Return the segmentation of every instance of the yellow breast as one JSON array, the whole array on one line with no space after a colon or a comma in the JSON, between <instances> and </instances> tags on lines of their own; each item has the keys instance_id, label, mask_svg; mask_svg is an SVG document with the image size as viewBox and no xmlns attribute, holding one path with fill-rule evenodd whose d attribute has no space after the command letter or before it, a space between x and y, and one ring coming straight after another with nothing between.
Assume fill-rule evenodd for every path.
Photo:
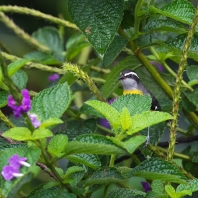
<instances>
[{"instance_id":1,"label":"yellow breast","mask_svg":"<svg viewBox=\"0 0 198 198\"><path fill-rule=\"evenodd\" d=\"M130 94L138 94L143 95L142 91L140 90L124 90L123 93L123 95Z\"/></svg>"}]
</instances>

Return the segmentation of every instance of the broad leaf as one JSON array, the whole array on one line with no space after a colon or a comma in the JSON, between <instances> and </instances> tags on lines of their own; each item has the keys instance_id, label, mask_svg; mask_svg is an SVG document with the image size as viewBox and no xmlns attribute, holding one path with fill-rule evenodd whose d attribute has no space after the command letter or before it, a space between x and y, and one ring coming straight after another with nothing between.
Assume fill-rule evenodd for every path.
<instances>
[{"instance_id":1,"label":"broad leaf","mask_svg":"<svg viewBox=\"0 0 198 198\"><path fill-rule=\"evenodd\" d=\"M153 6L150 7L150 11L156 13L166 16L180 22L191 25L193 17L195 12L195 8L194 7L189 1L185 0L175 0L177 1L172 1L172 2L165 6L160 10L161 9L156 8Z\"/></svg>"},{"instance_id":2,"label":"broad leaf","mask_svg":"<svg viewBox=\"0 0 198 198\"><path fill-rule=\"evenodd\" d=\"M74 154L76 155L71 155L67 156L67 159L72 162L74 163L78 163L83 164L86 166L91 167L89 168L95 169L99 168L101 165L101 163L97 155L89 154Z\"/></svg>"},{"instance_id":3,"label":"broad leaf","mask_svg":"<svg viewBox=\"0 0 198 198\"><path fill-rule=\"evenodd\" d=\"M22 127L14 127L16 128L12 128L7 131L4 134L3 132L3 137L11 138L11 139L19 141L24 141L31 140L32 137L31 132L28 128Z\"/></svg>"},{"instance_id":4,"label":"broad leaf","mask_svg":"<svg viewBox=\"0 0 198 198\"><path fill-rule=\"evenodd\" d=\"M11 76L15 73L28 62L31 60L25 59L20 59L18 60L17 60L13 62L8 65L8 72L9 76Z\"/></svg>"},{"instance_id":5,"label":"broad leaf","mask_svg":"<svg viewBox=\"0 0 198 198\"><path fill-rule=\"evenodd\" d=\"M132 120L132 124L131 126L127 132L127 134L131 135L143 129L159 123L167 120L171 120L172 118L173 117L169 114L165 112L152 111L148 111L140 114L138 114L132 117L131 122Z\"/></svg>"},{"instance_id":6,"label":"broad leaf","mask_svg":"<svg viewBox=\"0 0 198 198\"><path fill-rule=\"evenodd\" d=\"M193 92L187 93L185 93L185 94L189 101L193 103L197 108L198 106L198 88L196 88Z\"/></svg>"},{"instance_id":7,"label":"broad leaf","mask_svg":"<svg viewBox=\"0 0 198 198\"><path fill-rule=\"evenodd\" d=\"M198 180L196 177L195 179L189 180L189 184L188 185L182 184L181 184L177 187L176 192L182 192L184 190L190 190L192 192L198 191Z\"/></svg>"},{"instance_id":8,"label":"broad leaf","mask_svg":"<svg viewBox=\"0 0 198 198\"><path fill-rule=\"evenodd\" d=\"M123 108L127 108L129 110L130 114L130 116L134 116L134 115L142 113L146 111L149 111L151 107L151 97L148 95L129 94L128 94L127 95L123 95L117 98L111 105L113 107L119 112L121 113Z\"/></svg>"},{"instance_id":9,"label":"broad leaf","mask_svg":"<svg viewBox=\"0 0 198 198\"><path fill-rule=\"evenodd\" d=\"M187 29L179 23L170 19L151 19L153 20L149 20L145 26L144 25L143 32L144 32L148 33L158 31L156 30L161 31L167 31L179 33L183 33L187 31Z\"/></svg>"},{"instance_id":10,"label":"broad leaf","mask_svg":"<svg viewBox=\"0 0 198 198\"><path fill-rule=\"evenodd\" d=\"M0 91L0 108L1 108L7 105L8 99L8 95L10 94L6 91Z\"/></svg>"},{"instance_id":11,"label":"broad leaf","mask_svg":"<svg viewBox=\"0 0 198 198\"><path fill-rule=\"evenodd\" d=\"M49 88L43 90L33 98L32 103L32 108L30 113L34 113L38 115L41 119L43 121L44 121L50 118L57 118L61 117L64 112L68 107L71 101L71 93L67 83L63 83L65 84L62 84Z\"/></svg>"},{"instance_id":12,"label":"broad leaf","mask_svg":"<svg viewBox=\"0 0 198 198\"><path fill-rule=\"evenodd\" d=\"M76 120L68 121L66 124L66 125L65 129L58 129L56 133L57 134L64 134L68 136L69 140L71 140L80 135L87 134L91 134L95 132L97 128L96 121L95 119L87 119L89 120L82 121Z\"/></svg>"},{"instance_id":13,"label":"broad leaf","mask_svg":"<svg viewBox=\"0 0 198 198\"><path fill-rule=\"evenodd\" d=\"M107 198L122 198L120 197L127 198L131 197L136 198L142 198L146 197L146 193L145 193L141 191L131 189L123 188L119 188L121 189L116 189L112 190L108 193Z\"/></svg>"},{"instance_id":14,"label":"broad leaf","mask_svg":"<svg viewBox=\"0 0 198 198\"><path fill-rule=\"evenodd\" d=\"M33 37L41 43L46 46L51 50L54 52L62 52L63 50L63 42L61 36L59 32L56 28L52 27L44 27L39 29L32 34Z\"/></svg>"},{"instance_id":15,"label":"broad leaf","mask_svg":"<svg viewBox=\"0 0 198 198\"><path fill-rule=\"evenodd\" d=\"M61 135L55 135L50 141L48 147L48 152L51 154L55 156L59 156L61 154L65 152L66 147L68 143L68 137L64 135L60 134Z\"/></svg>"},{"instance_id":16,"label":"broad leaf","mask_svg":"<svg viewBox=\"0 0 198 198\"><path fill-rule=\"evenodd\" d=\"M50 118L41 123L40 127L44 128L48 128L46 127L57 125L62 123L64 122L60 119L56 118Z\"/></svg>"},{"instance_id":17,"label":"broad leaf","mask_svg":"<svg viewBox=\"0 0 198 198\"><path fill-rule=\"evenodd\" d=\"M93 173L94 174L90 176L88 180L87 179L86 185L100 184L104 184L115 183L120 182L124 180L124 178L121 174L116 168L112 167L106 167L108 168L101 169Z\"/></svg>"},{"instance_id":18,"label":"broad leaf","mask_svg":"<svg viewBox=\"0 0 198 198\"><path fill-rule=\"evenodd\" d=\"M102 88L102 92L103 96L107 98L109 96L118 88L119 82L118 77L119 79L120 74L123 70L130 69L134 69L141 65L140 61L134 56L128 56L128 57L121 61L113 68L111 72L107 77L105 83Z\"/></svg>"},{"instance_id":19,"label":"broad leaf","mask_svg":"<svg viewBox=\"0 0 198 198\"><path fill-rule=\"evenodd\" d=\"M31 138L33 139L31 140L37 140L49 137L52 137L53 135L53 133L48 129L43 128L40 128L36 129L33 133Z\"/></svg>"},{"instance_id":20,"label":"broad leaf","mask_svg":"<svg viewBox=\"0 0 198 198\"><path fill-rule=\"evenodd\" d=\"M190 80L198 80L198 65L190 65L192 66L188 66L186 70L187 75Z\"/></svg>"},{"instance_id":21,"label":"broad leaf","mask_svg":"<svg viewBox=\"0 0 198 198\"><path fill-rule=\"evenodd\" d=\"M119 0L96 0L92 1L86 0L73 0L68 2L68 9L71 17L74 22L79 28L96 50L99 54L104 54L114 37L121 22L123 14L123 2Z\"/></svg>"},{"instance_id":22,"label":"broad leaf","mask_svg":"<svg viewBox=\"0 0 198 198\"><path fill-rule=\"evenodd\" d=\"M103 65L106 67L110 65L120 52L121 52L122 48L126 46L128 42L128 40L118 35L116 36L115 36L109 47L104 55L103 60Z\"/></svg>"},{"instance_id":23,"label":"broad leaf","mask_svg":"<svg viewBox=\"0 0 198 198\"><path fill-rule=\"evenodd\" d=\"M166 182L181 183L187 183L187 179L182 172L171 163L167 161L163 160L159 158L151 158L149 159L144 161L139 165L134 168L128 175L129 177L134 176L138 176L143 177L147 179L154 180L162 180Z\"/></svg>"},{"instance_id":24,"label":"broad leaf","mask_svg":"<svg viewBox=\"0 0 198 198\"><path fill-rule=\"evenodd\" d=\"M79 154L83 153L88 154L99 154L103 155L120 154L124 153L125 152L121 149L115 146L110 144L100 143L89 143L77 141L71 141L73 142L69 142L66 153L66 155Z\"/></svg>"},{"instance_id":25,"label":"broad leaf","mask_svg":"<svg viewBox=\"0 0 198 198\"><path fill-rule=\"evenodd\" d=\"M23 71L22 70L18 70L12 77L13 82L15 83L17 87L21 90L26 88L26 83L27 85L28 78L27 74Z\"/></svg>"},{"instance_id":26,"label":"broad leaf","mask_svg":"<svg viewBox=\"0 0 198 198\"><path fill-rule=\"evenodd\" d=\"M110 124L112 128L113 128L117 131L120 126L120 116L118 111L110 105L104 102L102 102L95 100L90 100L92 101L87 101L86 104L87 104L95 109L105 117L106 117Z\"/></svg>"},{"instance_id":27,"label":"broad leaf","mask_svg":"<svg viewBox=\"0 0 198 198\"><path fill-rule=\"evenodd\" d=\"M131 120L130 113L126 107L125 106L122 110L121 114L120 115L120 120L122 127L122 131L126 131L131 125L132 124Z\"/></svg>"}]
</instances>

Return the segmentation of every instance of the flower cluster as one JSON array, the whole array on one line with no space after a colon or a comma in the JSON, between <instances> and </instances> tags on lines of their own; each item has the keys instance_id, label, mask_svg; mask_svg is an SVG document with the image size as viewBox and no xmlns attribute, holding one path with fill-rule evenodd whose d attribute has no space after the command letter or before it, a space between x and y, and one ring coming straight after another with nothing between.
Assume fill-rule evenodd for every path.
<instances>
[{"instance_id":1,"label":"flower cluster","mask_svg":"<svg viewBox=\"0 0 198 198\"><path fill-rule=\"evenodd\" d=\"M41 124L41 122L39 120L37 115L35 114L28 114L29 117L34 127L34 128L38 128Z\"/></svg>"},{"instance_id":2,"label":"flower cluster","mask_svg":"<svg viewBox=\"0 0 198 198\"><path fill-rule=\"evenodd\" d=\"M10 180L15 177L20 177L24 175L19 171L19 170L22 165L29 167L30 167L30 164L26 162L24 162L28 159L24 157L22 158L21 158L16 154L12 156L11 156L9 160L9 165L4 166L2 171L1 173L5 180L9 181Z\"/></svg>"},{"instance_id":3,"label":"flower cluster","mask_svg":"<svg viewBox=\"0 0 198 198\"><path fill-rule=\"evenodd\" d=\"M9 95L8 98L8 106L11 107L12 111L13 109L14 117L17 118L18 118L22 115L20 114L27 113L31 108L31 101L30 96L27 89L23 89L25 90L22 90L22 94L23 98L21 102L21 105L17 105L17 104L13 97L11 96L13 95Z\"/></svg>"},{"instance_id":4,"label":"flower cluster","mask_svg":"<svg viewBox=\"0 0 198 198\"><path fill-rule=\"evenodd\" d=\"M55 73L52 75L48 76L48 80L51 81L55 81L59 79L60 78L59 74Z\"/></svg>"}]
</instances>

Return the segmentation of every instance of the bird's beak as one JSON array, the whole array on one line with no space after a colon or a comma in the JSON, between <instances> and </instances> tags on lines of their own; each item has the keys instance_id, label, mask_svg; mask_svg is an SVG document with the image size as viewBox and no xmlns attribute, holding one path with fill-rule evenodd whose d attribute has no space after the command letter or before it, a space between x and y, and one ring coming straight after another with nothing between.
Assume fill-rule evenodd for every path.
<instances>
[{"instance_id":1,"label":"bird's beak","mask_svg":"<svg viewBox=\"0 0 198 198\"><path fill-rule=\"evenodd\" d=\"M123 80L124 78L123 74L122 76L119 77L118 80Z\"/></svg>"}]
</instances>

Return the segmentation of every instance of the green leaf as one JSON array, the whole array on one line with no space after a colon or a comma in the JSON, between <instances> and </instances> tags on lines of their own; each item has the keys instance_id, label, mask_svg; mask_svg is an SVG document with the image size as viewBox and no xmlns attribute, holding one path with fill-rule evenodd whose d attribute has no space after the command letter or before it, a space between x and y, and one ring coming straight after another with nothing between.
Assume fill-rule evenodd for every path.
<instances>
[{"instance_id":1,"label":"green leaf","mask_svg":"<svg viewBox=\"0 0 198 198\"><path fill-rule=\"evenodd\" d=\"M46 128L50 126L57 125L62 123L64 122L60 119L56 118L50 118L41 123L40 127L42 128Z\"/></svg>"},{"instance_id":2,"label":"green leaf","mask_svg":"<svg viewBox=\"0 0 198 198\"><path fill-rule=\"evenodd\" d=\"M68 2L68 10L72 19L93 46L99 54L104 54L112 41L117 31L122 19L123 13L123 2L119 0L109 0L111 1L103 0L96 0L92 1L86 0L74 0Z\"/></svg>"},{"instance_id":3,"label":"green leaf","mask_svg":"<svg viewBox=\"0 0 198 198\"><path fill-rule=\"evenodd\" d=\"M68 107L71 101L71 93L68 85L66 84L68 83L63 83L65 84L62 84L45 89L40 92L33 98L32 103L32 108L30 112L30 113L34 113L38 115L41 119L41 121L44 121L50 118L58 118L62 116L62 115Z\"/></svg>"},{"instance_id":4,"label":"green leaf","mask_svg":"<svg viewBox=\"0 0 198 198\"><path fill-rule=\"evenodd\" d=\"M59 130L55 133L58 134L64 134L68 136L69 140L71 140L80 135L86 134L90 134L95 132L97 128L96 121L95 119L87 119L89 120L82 121L76 120L68 121L66 125L66 129L62 130Z\"/></svg>"},{"instance_id":5,"label":"green leaf","mask_svg":"<svg viewBox=\"0 0 198 198\"><path fill-rule=\"evenodd\" d=\"M0 91L0 108L1 108L7 105L8 99L8 95L10 94L6 91Z\"/></svg>"},{"instance_id":6,"label":"green leaf","mask_svg":"<svg viewBox=\"0 0 198 198\"><path fill-rule=\"evenodd\" d=\"M84 164L84 165L89 167L93 169L99 169L97 168L101 167L101 163L97 155L89 154L74 154L76 155L71 155L67 156L67 159L72 162L75 163L77 163Z\"/></svg>"},{"instance_id":7,"label":"green leaf","mask_svg":"<svg viewBox=\"0 0 198 198\"><path fill-rule=\"evenodd\" d=\"M121 113L122 109L126 107L129 111L130 112L130 116L134 116L134 115L142 113L146 111L149 111L151 107L151 97L148 95L129 94L128 94L127 95L123 95L117 98L111 105L113 107L119 112Z\"/></svg>"},{"instance_id":8,"label":"green leaf","mask_svg":"<svg viewBox=\"0 0 198 198\"><path fill-rule=\"evenodd\" d=\"M54 65L60 64L60 60L59 62L55 57L52 57L54 56L50 54L46 54L42 52L38 51L32 51L24 55L24 58L30 59L30 60L38 62L43 64Z\"/></svg>"},{"instance_id":9,"label":"green leaf","mask_svg":"<svg viewBox=\"0 0 198 198\"><path fill-rule=\"evenodd\" d=\"M126 142L121 141L114 137L106 137L109 139L115 144L118 146L123 148L127 150L128 152L128 153L132 154L140 145L146 141L146 137L145 136L137 135L139 136L135 136L125 141Z\"/></svg>"},{"instance_id":10,"label":"green leaf","mask_svg":"<svg viewBox=\"0 0 198 198\"><path fill-rule=\"evenodd\" d=\"M136 198L142 198L146 197L146 193L134 189L120 188L121 189L116 189L112 190L108 193L107 198L128 198L130 197L133 198L131 197Z\"/></svg>"},{"instance_id":11,"label":"green leaf","mask_svg":"<svg viewBox=\"0 0 198 198\"><path fill-rule=\"evenodd\" d=\"M128 153L132 154L138 147L146 141L146 137L144 136L139 135L134 137L133 137L128 140L127 139L124 143L124 147L128 152Z\"/></svg>"},{"instance_id":12,"label":"green leaf","mask_svg":"<svg viewBox=\"0 0 198 198\"><path fill-rule=\"evenodd\" d=\"M106 67L110 65L120 52L121 52L122 48L126 46L128 42L128 40L118 35L116 35L108 48L105 54L104 53L103 61L103 65Z\"/></svg>"},{"instance_id":13,"label":"green leaf","mask_svg":"<svg viewBox=\"0 0 198 198\"><path fill-rule=\"evenodd\" d=\"M160 10L161 9L156 8L153 6L150 7L150 11L162 15L166 16L180 22L191 25L193 17L195 12L195 8L194 7L189 1L185 0L175 0L177 1L172 1L172 2L165 6Z\"/></svg>"},{"instance_id":14,"label":"green leaf","mask_svg":"<svg viewBox=\"0 0 198 198\"><path fill-rule=\"evenodd\" d=\"M62 52L63 50L63 43L62 38L59 32L56 28L52 27L44 27L37 30L38 31L33 32L32 36L42 44L46 46L51 50L55 52Z\"/></svg>"},{"instance_id":15,"label":"green leaf","mask_svg":"<svg viewBox=\"0 0 198 198\"><path fill-rule=\"evenodd\" d=\"M69 193L66 189L64 189L61 187L53 187L51 188L45 189L45 188L32 191L34 192L29 196L27 197L29 198L74 198L78 197L73 193Z\"/></svg>"},{"instance_id":16,"label":"green leaf","mask_svg":"<svg viewBox=\"0 0 198 198\"><path fill-rule=\"evenodd\" d=\"M84 35L80 34L75 34L69 38L66 44L67 53L66 55L67 61L70 61L78 55L82 50L84 48L90 45L86 40L86 37Z\"/></svg>"},{"instance_id":17,"label":"green leaf","mask_svg":"<svg viewBox=\"0 0 198 198\"><path fill-rule=\"evenodd\" d=\"M3 197L10 198L14 198L17 193L17 192L21 187L24 184L28 182L33 179L38 172L39 170L39 168L34 166L39 158L41 153L39 149L37 148L30 148L26 147L25 149L23 148L9 148L2 152L0 152L0 169L1 171L4 166L9 164L9 158L15 154L18 154L20 158L21 157L26 157L27 159L27 161L25 161L31 165L31 167L28 167L24 166L20 168L20 173L23 173L24 175L25 176L17 178L10 180L12 181L7 181L3 179L1 179L1 183L2 193Z\"/></svg>"},{"instance_id":18,"label":"green leaf","mask_svg":"<svg viewBox=\"0 0 198 198\"><path fill-rule=\"evenodd\" d=\"M65 178L74 173L77 172L85 171L85 169L79 166L71 166L73 167L69 167L66 172L64 176Z\"/></svg>"},{"instance_id":19,"label":"green leaf","mask_svg":"<svg viewBox=\"0 0 198 198\"><path fill-rule=\"evenodd\" d=\"M187 37L187 33L183 34L182 34L171 40L166 41L166 44L169 49L174 50L180 52L183 50L185 42ZM198 60L197 56L198 44L198 33L195 33L192 38L190 48L189 46L188 55L191 59L192 58L197 61Z\"/></svg>"},{"instance_id":20,"label":"green leaf","mask_svg":"<svg viewBox=\"0 0 198 198\"><path fill-rule=\"evenodd\" d=\"M189 181L188 185L182 184L181 184L177 187L176 192L181 192L185 190L191 190L189 191L194 192L198 191L198 180L196 177L195 179L189 180Z\"/></svg>"},{"instance_id":21,"label":"green leaf","mask_svg":"<svg viewBox=\"0 0 198 198\"><path fill-rule=\"evenodd\" d=\"M179 198L184 196L185 195L192 195L192 192L189 190L184 190L180 192L175 192L175 189L170 185L166 185L165 188L166 192L168 193L171 198Z\"/></svg>"},{"instance_id":22,"label":"green leaf","mask_svg":"<svg viewBox=\"0 0 198 198\"><path fill-rule=\"evenodd\" d=\"M184 93L190 102L192 102L197 108L198 106L198 88L194 89L194 91L189 93L184 92L186 93Z\"/></svg>"},{"instance_id":23,"label":"green leaf","mask_svg":"<svg viewBox=\"0 0 198 198\"><path fill-rule=\"evenodd\" d=\"M131 126L127 132L127 134L131 135L143 129L159 123L167 120L171 120L172 118L173 117L169 114L165 112L152 111L148 111L140 114L138 114L132 117L131 122L132 120L132 124Z\"/></svg>"},{"instance_id":24,"label":"green leaf","mask_svg":"<svg viewBox=\"0 0 198 198\"><path fill-rule=\"evenodd\" d=\"M18 60L17 60L13 62L8 65L8 72L9 76L11 76L15 73L28 62L31 60L25 59L20 59Z\"/></svg>"},{"instance_id":25,"label":"green leaf","mask_svg":"<svg viewBox=\"0 0 198 198\"><path fill-rule=\"evenodd\" d=\"M90 100L92 101L87 101L86 104L87 104L95 109L105 117L109 122L111 126L114 130L118 130L118 129L120 126L120 116L118 111L110 105L104 102L102 102L95 100Z\"/></svg>"},{"instance_id":26,"label":"green leaf","mask_svg":"<svg viewBox=\"0 0 198 198\"><path fill-rule=\"evenodd\" d=\"M120 120L122 127L122 131L126 131L131 125L132 124L131 120L130 113L126 107L125 106L122 110L121 114L120 115Z\"/></svg>"},{"instance_id":27,"label":"green leaf","mask_svg":"<svg viewBox=\"0 0 198 198\"><path fill-rule=\"evenodd\" d=\"M144 161L139 165L134 168L128 175L130 177L134 176L138 176L142 177L146 179L155 180L162 180L165 182L182 183L186 183L187 179L182 172L171 163L167 161L163 160L159 158L151 158Z\"/></svg>"},{"instance_id":28,"label":"green leaf","mask_svg":"<svg viewBox=\"0 0 198 198\"><path fill-rule=\"evenodd\" d=\"M149 20L145 26L144 25L143 32L149 33L157 31L168 31L172 32L181 33L187 32L187 29L179 23L170 19L161 19L157 18L159 19L153 19Z\"/></svg>"},{"instance_id":29,"label":"green leaf","mask_svg":"<svg viewBox=\"0 0 198 198\"><path fill-rule=\"evenodd\" d=\"M164 185L162 181L158 180L154 180L151 185L152 191L153 191L159 194L163 194L164 192Z\"/></svg>"},{"instance_id":30,"label":"green leaf","mask_svg":"<svg viewBox=\"0 0 198 198\"><path fill-rule=\"evenodd\" d=\"M17 87L21 90L25 88L26 88L27 80L28 82L28 77L26 73L27 72L21 71L23 70L18 70L12 77L13 82L15 83Z\"/></svg>"},{"instance_id":31,"label":"green leaf","mask_svg":"<svg viewBox=\"0 0 198 198\"><path fill-rule=\"evenodd\" d=\"M188 67L187 67L186 71L187 75L190 80L198 80L198 66L196 65L192 65Z\"/></svg>"},{"instance_id":32,"label":"green leaf","mask_svg":"<svg viewBox=\"0 0 198 198\"><path fill-rule=\"evenodd\" d=\"M187 97L183 97L181 101L182 105L182 106L186 111L193 112L196 110L196 106L191 102L190 101Z\"/></svg>"},{"instance_id":33,"label":"green leaf","mask_svg":"<svg viewBox=\"0 0 198 198\"><path fill-rule=\"evenodd\" d=\"M64 135L60 134L61 135L55 135L50 141L48 147L48 152L53 155L55 156L59 156L60 154L64 153L66 148L68 144L68 137Z\"/></svg>"},{"instance_id":34,"label":"green leaf","mask_svg":"<svg viewBox=\"0 0 198 198\"><path fill-rule=\"evenodd\" d=\"M128 56L128 57L121 61L113 68L111 72L107 77L105 83L102 88L102 93L105 98L106 98L112 94L118 87L119 86L119 82L118 77L119 79L120 74L123 70L130 69L134 69L141 65L140 61L134 56L132 55L133 56Z\"/></svg>"},{"instance_id":35,"label":"green leaf","mask_svg":"<svg viewBox=\"0 0 198 198\"><path fill-rule=\"evenodd\" d=\"M98 170L92 174L89 178L86 183L86 185L100 184L104 184L115 183L120 182L124 180L124 178L121 174L116 168L112 167L106 167L106 168Z\"/></svg>"},{"instance_id":36,"label":"green leaf","mask_svg":"<svg viewBox=\"0 0 198 198\"><path fill-rule=\"evenodd\" d=\"M53 135L53 133L48 129L43 128L39 128L35 130L32 135L32 140L36 140L45 138L50 137L54 136Z\"/></svg>"},{"instance_id":37,"label":"green leaf","mask_svg":"<svg viewBox=\"0 0 198 198\"><path fill-rule=\"evenodd\" d=\"M71 141L73 142L69 142L66 153L66 155L79 154L83 153L88 154L101 154L105 155L118 154L122 154L124 151L121 149L113 145L109 144L110 145L103 143L90 143L75 141Z\"/></svg>"},{"instance_id":38,"label":"green leaf","mask_svg":"<svg viewBox=\"0 0 198 198\"><path fill-rule=\"evenodd\" d=\"M7 131L4 134L3 132L3 137L11 138L11 139L19 141L24 141L31 140L32 137L31 132L28 128L22 127L14 127L16 128L12 128Z\"/></svg>"}]
</instances>

